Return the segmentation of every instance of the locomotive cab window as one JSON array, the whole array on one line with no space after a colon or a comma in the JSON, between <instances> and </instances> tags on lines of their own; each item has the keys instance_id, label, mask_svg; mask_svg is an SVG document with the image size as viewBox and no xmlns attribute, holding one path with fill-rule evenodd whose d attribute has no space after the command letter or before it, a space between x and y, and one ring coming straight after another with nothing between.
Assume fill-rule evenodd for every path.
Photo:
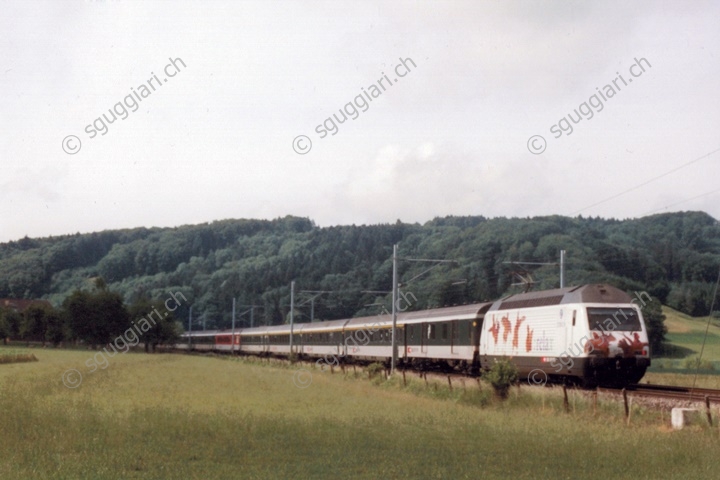
<instances>
[{"instance_id":1,"label":"locomotive cab window","mask_svg":"<svg viewBox=\"0 0 720 480\"><path fill-rule=\"evenodd\" d=\"M600 331L637 331L641 330L641 326L638 313L635 309L629 308L587 308L589 326L591 330Z\"/></svg>"}]
</instances>

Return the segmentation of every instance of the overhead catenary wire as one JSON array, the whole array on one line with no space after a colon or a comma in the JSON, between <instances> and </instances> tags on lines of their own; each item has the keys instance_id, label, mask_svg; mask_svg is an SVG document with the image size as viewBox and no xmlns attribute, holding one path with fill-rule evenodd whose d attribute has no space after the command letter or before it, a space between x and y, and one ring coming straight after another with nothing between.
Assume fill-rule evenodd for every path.
<instances>
[{"instance_id":1,"label":"overhead catenary wire","mask_svg":"<svg viewBox=\"0 0 720 480\"><path fill-rule=\"evenodd\" d=\"M643 187L680 170L687 167L720 151L720 147L714 150L663 173L641 183L635 186L613 195L575 211L570 214L572 216L576 215L584 211L612 200Z\"/></svg>"},{"instance_id":2,"label":"overhead catenary wire","mask_svg":"<svg viewBox=\"0 0 720 480\"><path fill-rule=\"evenodd\" d=\"M720 192L720 189L716 189L687 199L671 204L664 207L643 213L642 216L643 216L658 212L690 201L710 195L716 193Z\"/></svg>"}]
</instances>

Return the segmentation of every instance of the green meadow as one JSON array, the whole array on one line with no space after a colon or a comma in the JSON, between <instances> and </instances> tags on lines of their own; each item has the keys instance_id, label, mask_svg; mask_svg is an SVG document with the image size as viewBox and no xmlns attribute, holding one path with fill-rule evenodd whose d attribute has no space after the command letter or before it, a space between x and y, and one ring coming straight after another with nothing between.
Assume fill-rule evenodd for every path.
<instances>
[{"instance_id":1,"label":"green meadow","mask_svg":"<svg viewBox=\"0 0 720 480\"><path fill-rule=\"evenodd\" d=\"M399 375L387 381L380 375L369 380L366 371L322 372L309 365L196 355L130 353L109 359L107 368L90 372L87 362L93 352L30 348L38 362L0 365L0 479L196 479L341 478L358 479L399 478L427 479L526 478L707 478L717 472L717 451L720 446L719 429L701 423L677 432L670 429L668 413L633 405L629 426L617 399L601 396L595 405L589 392L570 391L569 413L563 407L561 388L514 387L505 403L495 399L488 385L471 380L455 381L451 391L443 378L429 378L427 384L414 374L407 374L407 386ZM76 369L83 377L72 377L76 388L65 387L62 378L69 369Z\"/></svg>"},{"instance_id":2,"label":"green meadow","mask_svg":"<svg viewBox=\"0 0 720 480\"><path fill-rule=\"evenodd\" d=\"M668 382L672 384L686 384L688 380L682 374L694 376L699 359L699 368L698 373L705 376L702 386L710 388L720 388L720 320L713 318L708 326L708 317L696 318L687 315L667 307L663 307L663 312L666 316L665 324L668 330L666 339L670 345L669 351L665 352L659 356L654 356L650 373L655 374L665 374L674 373L681 374L675 378L668 376ZM647 375L646 379L653 378L653 375ZM706 343L703 348L703 339ZM656 378L655 383L660 383ZM717 375L718 379L713 378Z\"/></svg>"}]
</instances>

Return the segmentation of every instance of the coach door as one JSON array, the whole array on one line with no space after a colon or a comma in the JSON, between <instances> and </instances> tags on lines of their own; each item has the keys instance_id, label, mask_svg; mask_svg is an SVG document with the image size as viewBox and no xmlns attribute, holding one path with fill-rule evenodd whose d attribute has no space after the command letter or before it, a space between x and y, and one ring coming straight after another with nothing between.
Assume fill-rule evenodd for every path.
<instances>
[{"instance_id":1,"label":"coach door","mask_svg":"<svg viewBox=\"0 0 720 480\"><path fill-rule=\"evenodd\" d=\"M558 310L556 327L554 333L554 340L552 350L552 355L556 355L567 354L566 349L568 344L568 340L572 338L572 319L573 311L566 308L562 308Z\"/></svg>"},{"instance_id":2,"label":"coach door","mask_svg":"<svg viewBox=\"0 0 720 480\"><path fill-rule=\"evenodd\" d=\"M449 321L451 354L459 354L458 350L459 332L459 328L458 321Z\"/></svg>"},{"instance_id":3,"label":"coach door","mask_svg":"<svg viewBox=\"0 0 720 480\"><path fill-rule=\"evenodd\" d=\"M573 309L565 312L568 318L567 318L565 323L566 327L566 334L565 343L563 347L564 349L568 349L568 347L577 349L574 344L575 340L575 327L577 320L577 310ZM573 350L568 350L573 356L577 355L579 354L571 351Z\"/></svg>"},{"instance_id":4,"label":"coach door","mask_svg":"<svg viewBox=\"0 0 720 480\"><path fill-rule=\"evenodd\" d=\"M421 353L427 354L428 348L427 350L428 345L429 335L429 327L426 322L421 323L420 335Z\"/></svg>"}]
</instances>

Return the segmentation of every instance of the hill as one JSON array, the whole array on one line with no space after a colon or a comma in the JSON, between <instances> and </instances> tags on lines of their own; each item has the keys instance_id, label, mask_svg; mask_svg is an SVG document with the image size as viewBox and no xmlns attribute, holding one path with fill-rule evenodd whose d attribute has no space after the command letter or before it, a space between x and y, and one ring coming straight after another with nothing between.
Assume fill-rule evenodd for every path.
<instances>
[{"instance_id":1,"label":"hill","mask_svg":"<svg viewBox=\"0 0 720 480\"><path fill-rule=\"evenodd\" d=\"M189 302L176 311L177 318L187 319L189 304L208 328L229 326L233 297L242 305L256 305L254 323L274 324L284 322L289 309L291 280L296 280L297 290L331 291L314 300L314 318L331 319L378 312L377 303L388 302L392 271L392 245L399 242L401 258L455 259L458 264L439 266L402 287L416 298L413 309L495 299L512 290L518 268L507 261L557 262L560 249L567 250L567 284L607 282L626 290L644 290L665 304L690 315L706 315L720 263L720 227L715 219L700 211L657 215L630 220L554 216L527 218L443 217L421 225L401 223L378 225L318 227L308 218L287 217L273 220L229 220L171 228L144 228L21 240L0 244L0 298L45 298L57 306L75 290L91 288L96 277L102 277L112 291L119 292L128 303L144 296L164 298L169 291L182 292ZM559 285L558 266L532 267L537 290ZM400 261L400 278L407 283L431 266L423 263ZM307 294L298 293L296 319L309 322L312 308ZM240 324L250 323L246 313Z\"/></svg>"}]
</instances>

